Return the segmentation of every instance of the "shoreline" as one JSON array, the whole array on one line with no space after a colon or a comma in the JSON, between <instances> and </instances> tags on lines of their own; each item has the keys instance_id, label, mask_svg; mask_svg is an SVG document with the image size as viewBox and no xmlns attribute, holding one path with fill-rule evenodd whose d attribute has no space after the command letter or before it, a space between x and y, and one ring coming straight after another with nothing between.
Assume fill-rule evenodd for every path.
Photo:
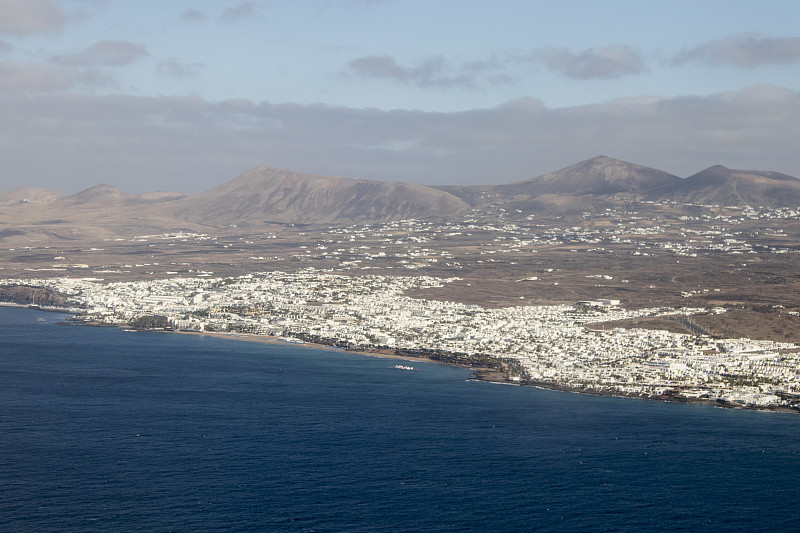
<instances>
[{"instance_id":1,"label":"shoreline","mask_svg":"<svg viewBox=\"0 0 800 533\"><path fill-rule=\"evenodd\" d=\"M38 311L51 313L78 314L85 314L84 310L79 308L69 308L54 306L41 306L38 304L24 304L13 302L0 301L0 307L7 307L28 309Z\"/></svg>"},{"instance_id":2,"label":"shoreline","mask_svg":"<svg viewBox=\"0 0 800 533\"><path fill-rule=\"evenodd\" d=\"M441 364L463 368L468 368L472 371L468 379L472 379L489 383L519 386L530 386L548 390L620 398L629 398L659 401L670 403L703 404L727 409L800 414L800 409L774 405L770 406L748 405L704 398L690 398L673 395L656 395L625 393L611 389L590 389L580 386L526 379L511 379L511 370L505 361L487 356L469 357L443 352L409 351L384 349L349 349L307 341L293 342L277 337L239 333L207 332L201 331L144 329L134 329L133 332L158 332L211 337L228 340L234 340L344 352L373 357ZM9 302L0 302L0 307L8 307L23 308L45 312L58 312L68 314L81 314L80 310L54 307L47 308ZM87 326L129 328L129 325L97 323L89 320L79 320L78 324Z\"/></svg>"},{"instance_id":3,"label":"shoreline","mask_svg":"<svg viewBox=\"0 0 800 533\"><path fill-rule=\"evenodd\" d=\"M306 341L299 343L285 340L279 337L244 334L175 330L169 331L165 329L164 333L175 333L183 335L192 335L205 336L228 340L233 340L300 347L355 354L385 359L395 359L412 362L425 362L473 369L473 374L470 379L479 379L483 381L497 381L481 378L476 375L481 372L490 372L494 370L490 367L467 361L465 357L463 362L450 362L423 355L417 355L398 350L394 351L377 349L373 350L363 349L350 349ZM518 384L518 382L506 380L510 384ZM144 331L155 331L153 330L140 330Z\"/></svg>"},{"instance_id":4,"label":"shoreline","mask_svg":"<svg viewBox=\"0 0 800 533\"><path fill-rule=\"evenodd\" d=\"M768 406L749 405L705 398L691 398L672 395L656 395L624 393L610 389L589 389L582 387L531 380L522 381L521 386L530 386L542 389L588 395L630 399L637 399L651 401L658 401L666 403L693 404L709 405L720 408L736 410L744 410L764 412L775 412L800 414L800 409L776 405Z\"/></svg>"},{"instance_id":5,"label":"shoreline","mask_svg":"<svg viewBox=\"0 0 800 533\"><path fill-rule=\"evenodd\" d=\"M303 347L350 353L373 357L440 364L471 369L469 379L495 384L534 387L546 390L598 396L689 404L701 404L727 409L800 414L800 409L781 406L762 406L741 404L703 398L690 398L668 395L627 394L609 389L589 389L565 384L522 379L518 380L511 379L502 361L498 360L506 373L490 367L467 362L465 357L463 362L450 362L423 355L416 355L399 351L391 353L387 350L350 350L333 346L310 342L296 343L267 336L213 332L185 331L176 330L164 332L188 335L201 335L224 339Z\"/></svg>"}]
</instances>

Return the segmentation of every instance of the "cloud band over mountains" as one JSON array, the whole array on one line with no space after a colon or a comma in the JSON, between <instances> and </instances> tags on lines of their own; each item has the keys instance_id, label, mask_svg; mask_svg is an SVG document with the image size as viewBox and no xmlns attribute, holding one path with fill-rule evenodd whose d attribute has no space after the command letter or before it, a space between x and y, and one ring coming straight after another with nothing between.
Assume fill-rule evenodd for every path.
<instances>
[{"instance_id":1,"label":"cloud band over mountains","mask_svg":"<svg viewBox=\"0 0 800 533\"><path fill-rule=\"evenodd\" d=\"M528 178L601 153L686 175L716 163L736 168L767 168L800 176L797 151L800 38L791 22L798 9L790 0L781 1L782 10L766 11L741 0L726 18L708 5L692 6L692 18L681 5L664 4L655 18L650 7L635 10L630 2L577 0L569 6L518 1L492 6L475 0L460 2L458 16L444 3L386 1L310 2L229 1L202 3L180 0L157 6L95 0L0 0L0 99L3 172L0 191L27 183L69 192L101 182L113 183L128 192L166 188L191 194L257 166L268 165L310 173L436 184L500 183Z\"/></svg>"},{"instance_id":2,"label":"cloud band over mountains","mask_svg":"<svg viewBox=\"0 0 800 533\"><path fill-rule=\"evenodd\" d=\"M125 184L126 193L166 188L192 194L262 164L311 173L430 184L500 183L529 178L600 153L631 159L684 177L717 162L733 168L768 168L797 176L794 155L800 121L800 93L769 85L702 97L624 99L588 106L552 109L531 98L512 101L494 108L448 113L413 111L386 111L318 105L275 104L236 100L212 103L198 97L158 97L66 95L14 96L5 98L5 138L0 147L5 172L40 186L59 189L59 177L67 172L81 177L77 187L112 181Z\"/></svg>"}]
</instances>

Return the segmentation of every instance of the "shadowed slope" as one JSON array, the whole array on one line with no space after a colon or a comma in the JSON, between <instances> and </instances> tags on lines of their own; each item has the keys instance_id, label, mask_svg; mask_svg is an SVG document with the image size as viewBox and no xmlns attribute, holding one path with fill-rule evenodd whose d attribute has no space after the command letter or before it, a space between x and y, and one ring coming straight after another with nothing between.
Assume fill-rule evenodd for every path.
<instances>
[{"instance_id":1,"label":"shadowed slope","mask_svg":"<svg viewBox=\"0 0 800 533\"><path fill-rule=\"evenodd\" d=\"M608 198L618 193L641 194L646 191L676 184L683 181L678 177L659 170L603 156L598 156L556 171L524 181L494 186L454 187L440 187L475 207L498 206L525 211L572 212L609 208Z\"/></svg>"},{"instance_id":2,"label":"shadowed slope","mask_svg":"<svg viewBox=\"0 0 800 533\"><path fill-rule=\"evenodd\" d=\"M668 198L680 202L687 203L723 205L744 205L774 207L800 207L800 180L782 173L763 171L753 171L729 169L720 165L714 165L671 186L653 190L647 195L652 199Z\"/></svg>"},{"instance_id":3,"label":"shadowed slope","mask_svg":"<svg viewBox=\"0 0 800 533\"><path fill-rule=\"evenodd\" d=\"M608 195L622 192L635 193L680 183L680 178L659 170L603 156L597 156L554 172L521 182L498 186L494 189L504 194L514 196L518 195L537 196L545 194L564 194L576 196L589 194L600 195Z\"/></svg>"}]
</instances>

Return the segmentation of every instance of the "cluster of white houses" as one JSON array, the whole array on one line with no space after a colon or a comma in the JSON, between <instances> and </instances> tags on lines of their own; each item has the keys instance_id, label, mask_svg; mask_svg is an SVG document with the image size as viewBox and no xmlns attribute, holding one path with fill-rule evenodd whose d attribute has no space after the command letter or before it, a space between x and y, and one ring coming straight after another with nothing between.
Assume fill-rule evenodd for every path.
<instances>
[{"instance_id":1,"label":"cluster of white houses","mask_svg":"<svg viewBox=\"0 0 800 533\"><path fill-rule=\"evenodd\" d=\"M92 320L122 325L147 316L165 317L175 329L226 332L311 340L360 350L381 348L402 351L428 350L458 354L491 356L515 362L521 373L519 379L547 385L614 394L717 400L749 406L797 406L800 402L800 345L741 339L724 339L644 329L587 329L586 324L633 318L690 314L698 310L669 308L630 310L620 308L614 300L585 301L575 305L510 307L498 309L403 296L410 289L434 288L449 281L425 276L346 276L310 269L295 272L267 272L235 278L186 278L114 283L62 278L42 280L0 280L0 285L23 284L45 286L70 296Z\"/></svg>"}]
</instances>

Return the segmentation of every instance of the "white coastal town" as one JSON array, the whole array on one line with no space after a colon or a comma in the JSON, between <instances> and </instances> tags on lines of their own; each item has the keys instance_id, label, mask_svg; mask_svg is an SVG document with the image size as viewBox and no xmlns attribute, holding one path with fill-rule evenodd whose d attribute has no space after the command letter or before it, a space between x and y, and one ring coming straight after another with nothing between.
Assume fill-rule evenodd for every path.
<instances>
[{"instance_id":1,"label":"white coastal town","mask_svg":"<svg viewBox=\"0 0 800 533\"><path fill-rule=\"evenodd\" d=\"M69 304L79 319L94 324L213 333L240 337L257 336L297 343L307 342L358 351L378 351L398 355L451 354L462 361L490 359L502 364L507 381L583 392L673 400L717 402L724 406L797 410L800 405L800 346L792 343L714 337L699 329L693 335L651 329L602 327L603 322L658 317L689 323L688 316L705 309L677 308L623 309L616 300L584 301L573 305L523 306L496 308L404 296L411 289L432 291L458 278L443 279L426 276L343 275L309 267L298 271L256 273L234 278L204 278L173 277L169 279L105 283L93 278L3 279L0 285L23 285L47 288L69 297ZM724 314L725 308L714 308L711 312Z\"/></svg>"}]
</instances>

